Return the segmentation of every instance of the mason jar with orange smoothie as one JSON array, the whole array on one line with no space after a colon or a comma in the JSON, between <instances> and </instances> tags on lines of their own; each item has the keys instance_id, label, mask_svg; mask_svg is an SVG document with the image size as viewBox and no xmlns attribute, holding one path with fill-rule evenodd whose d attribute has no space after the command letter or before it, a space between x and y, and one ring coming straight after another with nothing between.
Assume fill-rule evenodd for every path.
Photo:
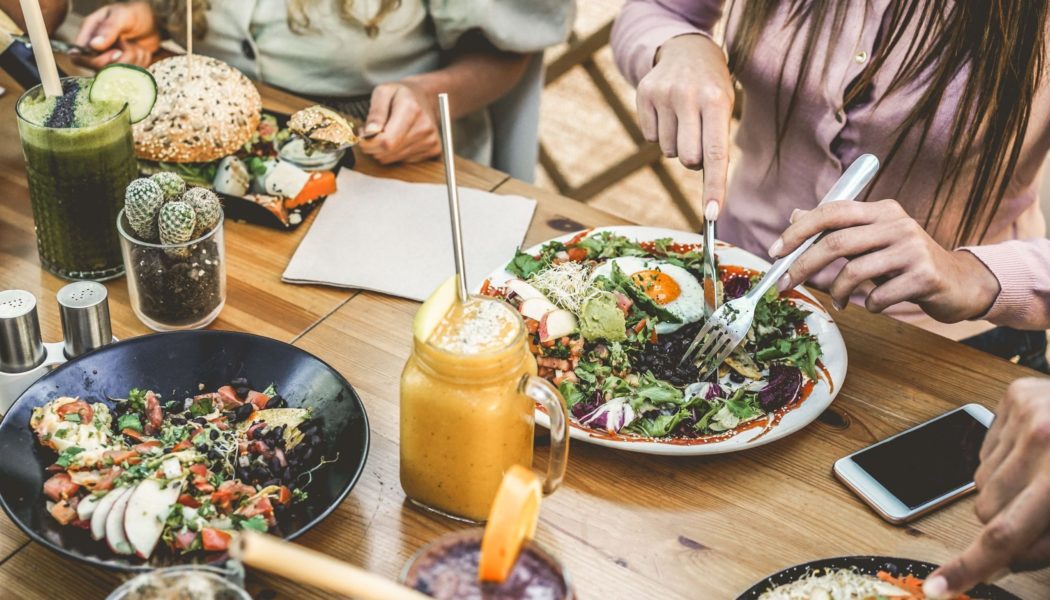
<instances>
[{"instance_id":1,"label":"mason jar with orange smoothie","mask_svg":"<svg viewBox=\"0 0 1050 600\"><path fill-rule=\"evenodd\" d=\"M415 504L455 518L473 521L485 520L505 472L513 465L531 466L533 455L534 409L538 402L551 416L551 452L544 492L552 493L563 479L568 451L568 411L559 393L549 382L536 376L537 364L527 347L524 323L516 311L502 300L472 295L464 302L458 301L454 277L441 286L421 307L414 321L414 347L401 376L400 401L400 479L405 493Z\"/></svg>"}]
</instances>

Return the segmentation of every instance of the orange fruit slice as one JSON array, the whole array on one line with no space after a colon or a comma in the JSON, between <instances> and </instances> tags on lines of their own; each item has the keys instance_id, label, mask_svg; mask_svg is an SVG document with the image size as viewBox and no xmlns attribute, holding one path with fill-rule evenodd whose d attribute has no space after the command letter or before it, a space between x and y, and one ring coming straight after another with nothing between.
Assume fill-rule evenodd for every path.
<instances>
[{"instance_id":1,"label":"orange fruit slice","mask_svg":"<svg viewBox=\"0 0 1050 600\"><path fill-rule=\"evenodd\" d=\"M507 579L526 540L532 539L536 530L542 493L542 486L538 478L530 469L515 464L506 472L492 506L482 539L479 564L479 580L488 582L501 583Z\"/></svg>"}]
</instances>

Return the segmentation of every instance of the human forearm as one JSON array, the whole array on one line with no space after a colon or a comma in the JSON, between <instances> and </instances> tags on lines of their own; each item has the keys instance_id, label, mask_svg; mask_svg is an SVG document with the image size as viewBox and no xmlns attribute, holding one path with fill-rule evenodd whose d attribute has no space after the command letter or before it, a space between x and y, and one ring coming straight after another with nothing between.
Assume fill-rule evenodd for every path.
<instances>
[{"instance_id":1,"label":"human forearm","mask_svg":"<svg viewBox=\"0 0 1050 600\"><path fill-rule=\"evenodd\" d=\"M65 18L68 10L68 0L40 0L40 5L47 30L51 35L59 27ZM13 19L20 28L26 30L25 21L22 12L19 0L0 0L0 9Z\"/></svg>"},{"instance_id":2,"label":"human forearm","mask_svg":"<svg viewBox=\"0 0 1050 600\"><path fill-rule=\"evenodd\" d=\"M522 77L529 59L528 55L498 51L481 37L468 35L458 45L447 65L435 71L406 77L404 83L414 86L432 98L443 91L449 94L453 119L472 113L499 99L514 87Z\"/></svg>"}]
</instances>

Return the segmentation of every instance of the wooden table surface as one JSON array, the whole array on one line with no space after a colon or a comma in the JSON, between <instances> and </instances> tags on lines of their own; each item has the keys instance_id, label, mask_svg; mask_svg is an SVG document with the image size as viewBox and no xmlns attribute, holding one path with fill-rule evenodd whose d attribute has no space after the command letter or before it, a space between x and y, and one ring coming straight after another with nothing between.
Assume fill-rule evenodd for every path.
<instances>
[{"instance_id":1,"label":"wooden table surface","mask_svg":"<svg viewBox=\"0 0 1050 600\"><path fill-rule=\"evenodd\" d=\"M881 554L941 562L963 548L979 530L969 498L902 528L885 523L832 478L831 465L841 456L961 404L976 402L994 408L1009 382L1032 372L899 322L852 307L835 315L849 351L849 370L842 391L830 409L814 424L786 439L742 453L710 457L682 458L645 456L574 442L565 486L544 501L538 539L563 560L582 599L731 599L763 576L797 563L836 555ZM309 224L289 234L241 223L227 224L228 304L212 328L251 331L295 344L332 364L360 391L372 426L372 445L364 474L352 493L328 519L300 539L301 543L393 578L418 546L460 525L415 510L406 503L398 479L398 376L410 349L410 325L417 303L374 293L281 283L280 275ZM0 133L7 141L0 149L0 289L23 288L38 295L45 340L59 339L60 329L54 294L65 282L40 270L13 109L18 87L0 75L0 84L10 89L0 100ZM0 598L103 598L122 578L58 556L31 542L5 515L0 517ZM530 244L585 226L621 224L623 220L461 159L458 168L462 186L535 197L540 202L526 240ZM130 311L124 278L108 283L115 336L124 338L148 332ZM258 597L325 598L331 595L263 574L249 573L248 589ZM390 169L360 159L360 171L412 181L442 181L442 167L436 162ZM1001 585L1025 598L1044 598L1050 588L1050 572L1009 576ZM285 111L300 105L294 98L269 90L264 95L269 108ZM541 447L537 461L544 464L547 452Z\"/></svg>"}]
</instances>

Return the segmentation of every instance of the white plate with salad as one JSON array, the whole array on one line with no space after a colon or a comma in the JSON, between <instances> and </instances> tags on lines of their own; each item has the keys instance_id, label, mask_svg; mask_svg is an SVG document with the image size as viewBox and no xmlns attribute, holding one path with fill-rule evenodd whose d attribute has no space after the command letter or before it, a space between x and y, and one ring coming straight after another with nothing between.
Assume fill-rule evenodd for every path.
<instances>
[{"instance_id":1,"label":"white plate with salad","mask_svg":"<svg viewBox=\"0 0 1050 600\"><path fill-rule=\"evenodd\" d=\"M708 381L700 381L696 365L678 361L703 324L702 235L661 228L621 226L592 229L563 236L522 251L484 282L478 292L505 299L522 313L540 375L558 387L572 412L571 436L575 439L629 451L665 455L701 455L734 452L776 441L807 426L830 405L846 377L847 359L843 338L831 317L812 294L801 287L778 294L773 290L760 302L749 338ZM770 266L768 262L736 247L718 241L716 246L721 296L728 300L743 294ZM549 427L549 416L537 408L537 423Z\"/></svg>"}]
</instances>

